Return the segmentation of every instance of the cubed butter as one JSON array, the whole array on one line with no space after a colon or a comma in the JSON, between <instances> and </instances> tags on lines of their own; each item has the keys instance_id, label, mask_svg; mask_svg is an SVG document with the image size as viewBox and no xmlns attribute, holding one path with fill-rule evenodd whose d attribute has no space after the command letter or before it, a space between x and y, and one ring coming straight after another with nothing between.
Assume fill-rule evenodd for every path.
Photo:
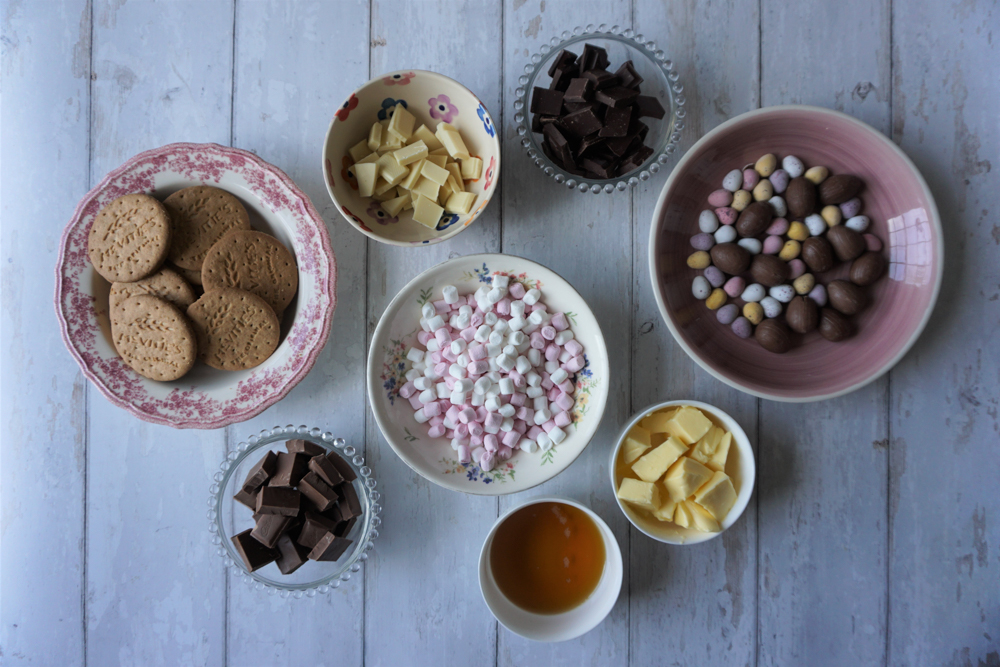
<instances>
[{"instance_id":1,"label":"cubed butter","mask_svg":"<svg viewBox=\"0 0 1000 667\"><path fill-rule=\"evenodd\" d=\"M623 478L618 491L618 497L623 501L638 507L652 511L659 508L660 504L658 487L654 484L630 478Z\"/></svg>"},{"instance_id":2,"label":"cubed butter","mask_svg":"<svg viewBox=\"0 0 1000 667\"><path fill-rule=\"evenodd\" d=\"M632 469L640 479L649 482L653 482L661 478L674 462L686 452L687 447L675 438L671 438L642 456L632 465Z\"/></svg>"},{"instance_id":3,"label":"cubed butter","mask_svg":"<svg viewBox=\"0 0 1000 667\"><path fill-rule=\"evenodd\" d=\"M678 459L669 469L664 480L664 484L671 498L678 503L689 498L707 481L712 477L713 471L697 461L685 456Z\"/></svg>"},{"instance_id":4,"label":"cubed butter","mask_svg":"<svg viewBox=\"0 0 1000 667\"><path fill-rule=\"evenodd\" d=\"M429 151L434 151L439 149L443 149L443 146L431 130L422 124L413 132L411 139L416 139L422 141L427 147Z\"/></svg>"},{"instance_id":5,"label":"cubed butter","mask_svg":"<svg viewBox=\"0 0 1000 667\"><path fill-rule=\"evenodd\" d=\"M369 197L373 195L378 173L378 165L372 161L367 163L355 164L353 167L358 183L360 196Z\"/></svg>"},{"instance_id":6,"label":"cubed butter","mask_svg":"<svg viewBox=\"0 0 1000 667\"><path fill-rule=\"evenodd\" d=\"M724 471L732 438L731 433L726 432L717 426L713 426L694 446L689 456L716 471Z\"/></svg>"},{"instance_id":7,"label":"cubed butter","mask_svg":"<svg viewBox=\"0 0 1000 667\"><path fill-rule=\"evenodd\" d=\"M469 159L471 156L460 134L451 126L442 122L438 127L435 133L450 156L454 159Z\"/></svg>"},{"instance_id":8,"label":"cubed butter","mask_svg":"<svg viewBox=\"0 0 1000 667\"><path fill-rule=\"evenodd\" d=\"M388 128L389 133L398 138L400 145L408 139L412 134L415 122L415 117L404 107L400 104L396 104Z\"/></svg>"},{"instance_id":9,"label":"cubed butter","mask_svg":"<svg viewBox=\"0 0 1000 667\"><path fill-rule=\"evenodd\" d=\"M671 419L669 430L687 445L693 444L706 434L713 423L697 408L684 406Z\"/></svg>"},{"instance_id":10,"label":"cubed butter","mask_svg":"<svg viewBox=\"0 0 1000 667\"><path fill-rule=\"evenodd\" d=\"M370 151L377 151L382 141L383 127L380 122L375 122L370 129L367 145Z\"/></svg>"},{"instance_id":11,"label":"cubed butter","mask_svg":"<svg viewBox=\"0 0 1000 667\"><path fill-rule=\"evenodd\" d=\"M423 164L423 160L413 163L408 166L408 175L400 182L400 186L407 190L411 190L415 185L421 176L420 172Z\"/></svg>"},{"instance_id":12,"label":"cubed butter","mask_svg":"<svg viewBox=\"0 0 1000 667\"><path fill-rule=\"evenodd\" d=\"M725 473L716 471L712 476L695 494L694 500L718 520L722 521L735 503L737 495L731 480Z\"/></svg>"},{"instance_id":13,"label":"cubed butter","mask_svg":"<svg viewBox=\"0 0 1000 667\"><path fill-rule=\"evenodd\" d=\"M681 502L676 505L674 516L674 522L679 526L685 528L693 527L693 518L690 510L686 503Z\"/></svg>"},{"instance_id":14,"label":"cubed butter","mask_svg":"<svg viewBox=\"0 0 1000 667\"><path fill-rule=\"evenodd\" d=\"M371 152L368 146L367 140L362 140L348 150L353 161L356 163Z\"/></svg>"},{"instance_id":15,"label":"cubed butter","mask_svg":"<svg viewBox=\"0 0 1000 667\"><path fill-rule=\"evenodd\" d=\"M720 528L719 524L713 516L703 508L696 503L691 501L685 501L684 504L691 515L693 527L698 530L704 532L719 532Z\"/></svg>"},{"instance_id":16,"label":"cubed butter","mask_svg":"<svg viewBox=\"0 0 1000 667\"><path fill-rule=\"evenodd\" d=\"M449 171L435 164L429 158L424 161L421 171L421 175L440 186L444 185L449 175Z\"/></svg>"},{"instance_id":17,"label":"cubed butter","mask_svg":"<svg viewBox=\"0 0 1000 667\"><path fill-rule=\"evenodd\" d=\"M471 157L466 160L461 160L461 175L464 180L478 180L481 176L483 163L481 159L477 157Z\"/></svg>"},{"instance_id":18,"label":"cubed butter","mask_svg":"<svg viewBox=\"0 0 1000 667\"><path fill-rule=\"evenodd\" d=\"M654 413L641 420L640 425L651 433L666 433L668 424L678 409L674 408Z\"/></svg>"},{"instance_id":19,"label":"cubed butter","mask_svg":"<svg viewBox=\"0 0 1000 667\"><path fill-rule=\"evenodd\" d=\"M438 205L433 200L420 195L414 204L413 220L431 229L435 229L440 219L444 209Z\"/></svg>"},{"instance_id":20,"label":"cubed butter","mask_svg":"<svg viewBox=\"0 0 1000 667\"><path fill-rule=\"evenodd\" d=\"M476 195L472 193L462 192L454 192L448 199L445 208L446 212L462 215L466 215L470 213L476 199Z\"/></svg>"},{"instance_id":21,"label":"cubed butter","mask_svg":"<svg viewBox=\"0 0 1000 667\"><path fill-rule=\"evenodd\" d=\"M378 163L380 176L393 186L397 185L408 175L409 171L406 166L401 166L395 158L393 153L387 153L378 158Z\"/></svg>"},{"instance_id":22,"label":"cubed butter","mask_svg":"<svg viewBox=\"0 0 1000 667\"><path fill-rule=\"evenodd\" d=\"M422 176L411 190L415 194L420 195L432 201L437 201L438 193L440 187L437 183L427 178Z\"/></svg>"},{"instance_id":23,"label":"cubed butter","mask_svg":"<svg viewBox=\"0 0 1000 667\"><path fill-rule=\"evenodd\" d=\"M403 210L405 205L411 201L408 194L404 194L384 202L383 201L382 208L392 217L396 217Z\"/></svg>"},{"instance_id":24,"label":"cubed butter","mask_svg":"<svg viewBox=\"0 0 1000 667\"><path fill-rule=\"evenodd\" d=\"M674 516L677 505L666 493L660 493L661 503L660 507L652 512L653 516L660 521L667 521L671 522L674 520Z\"/></svg>"},{"instance_id":25,"label":"cubed butter","mask_svg":"<svg viewBox=\"0 0 1000 667\"><path fill-rule=\"evenodd\" d=\"M628 433L623 441L621 453L623 461L626 465L630 465L646 452L651 446L650 437L650 433L645 429L640 426L634 426Z\"/></svg>"}]
</instances>

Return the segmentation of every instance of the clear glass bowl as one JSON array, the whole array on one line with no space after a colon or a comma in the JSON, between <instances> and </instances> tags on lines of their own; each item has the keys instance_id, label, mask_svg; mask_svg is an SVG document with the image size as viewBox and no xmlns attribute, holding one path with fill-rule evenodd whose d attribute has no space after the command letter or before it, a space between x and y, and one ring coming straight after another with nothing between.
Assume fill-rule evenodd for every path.
<instances>
[{"instance_id":1,"label":"clear glass bowl","mask_svg":"<svg viewBox=\"0 0 1000 667\"><path fill-rule=\"evenodd\" d=\"M515 116L520 143L535 166L557 183L584 193L624 191L657 173L676 149L685 117L683 88L673 64L657 46L632 30L601 24L575 28L551 39L549 45L544 45L530 59L518 81L514 102ZM612 179L592 179L570 173L550 160L541 149L541 136L531 132L530 95L535 86L548 88L551 78L547 71L557 53L564 48L579 54L585 42L606 49L613 71L627 60L632 60L634 68L644 80L641 86L642 94L656 97L667 111L663 119L643 118L650 130L644 143L654 149L653 153L638 169Z\"/></svg>"},{"instance_id":2,"label":"clear glass bowl","mask_svg":"<svg viewBox=\"0 0 1000 667\"><path fill-rule=\"evenodd\" d=\"M240 574L245 582L257 589L287 597L313 597L318 593L328 593L350 579L352 575L360 570L361 562L367 560L380 526L380 496L371 470L354 448L332 434L316 428L288 425L264 430L233 447L214 476L210 491L208 518L213 543L228 566ZM302 438L342 455L358 476L353 483L362 506L362 519L356 523L347 537L355 543L337 562L309 561L292 574L282 575L274 562L254 572L247 572L230 539L233 535L253 526L252 512L234 501L233 496L251 468L267 449L283 450L284 441L296 438Z\"/></svg>"}]
</instances>

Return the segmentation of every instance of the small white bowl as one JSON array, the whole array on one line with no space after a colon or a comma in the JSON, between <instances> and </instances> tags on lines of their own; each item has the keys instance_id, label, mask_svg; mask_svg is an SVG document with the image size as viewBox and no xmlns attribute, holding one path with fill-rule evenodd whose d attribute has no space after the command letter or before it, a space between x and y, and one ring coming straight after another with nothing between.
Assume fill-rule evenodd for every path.
<instances>
[{"instance_id":1,"label":"small white bowl","mask_svg":"<svg viewBox=\"0 0 1000 667\"><path fill-rule=\"evenodd\" d=\"M619 506L631 523L644 534L658 541L669 544L684 545L698 544L715 538L735 523L747 507L755 481L755 458L750 442L742 428L731 416L714 406L697 401L675 400L650 406L636 413L625 426L621 432L612 451L609 467L612 489ZM661 522L638 512L616 497L622 477L618 470L618 457L627 432L646 416L663 409L678 406L687 406L698 408L717 425L732 433L735 448L731 448L725 471L731 478L737 494L736 502L720 525L720 532L706 532L683 528L671 522Z\"/></svg>"},{"instance_id":2,"label":"small white bowl","mask_svg":"<svg viewBox=\"0 0 1000 667\"><path fill-rule=\"evenodd\" d=\"M494 122L482 101L465 86L441 74L419 70L401 70L376 77L353 92L335 114L330 124L323 147L323 163L324 181L330 196L345 219L354 227L372 239L397 246L419 246L437 243L455 236L480 216L495 190L500 168L500 141ZM403 211L394 218L388 217L375 200L359 196L357 182L347 170L351 163L349 149L367 136L373 123L386 117L387 109L401 103L418 121L432 130L442 121L449 122L458 129L471 154L483 160L483 171L480 179L465 182L466 190L478 195L471 211L468 215L445 214L434 230L412 220L412 211Z\"/></svg>"},{"instance_id":3,"label":"small white bowl","mask_svg":"<svg viewBox=\"0 0 1000 667\"><path fill-rule=\"evenodd\" d=\"M543 642L559 642L576 638L596 627L612 610L620 593L623 576L623 563L620 548L611 530L599 516L587 507L575 501L560 497L546 496L532 499L509 510L497 519L486 538L480 554L479 565L479 582L484 601L498 622L512 632L528 639ZM604 572L594 592L579 606L565 613L548 615L529 612L513 604L502 593L494 580L489 560L489 553L497 529L511 514L525 507L544 502L557 502L573 506L585 512L598 527L603 537L606 557Z\"/></svg>"}]
</instances>

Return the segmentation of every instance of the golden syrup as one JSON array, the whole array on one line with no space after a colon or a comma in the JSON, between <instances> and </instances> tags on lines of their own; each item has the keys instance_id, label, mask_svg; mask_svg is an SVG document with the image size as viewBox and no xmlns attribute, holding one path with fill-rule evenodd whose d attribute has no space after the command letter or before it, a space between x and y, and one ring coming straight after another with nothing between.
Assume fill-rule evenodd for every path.
<instances>
[{"instance_id":1,"label":"golden syrup","mask_svg":"<svg viewBox=\"0 0 1000 667\"><path fill-rule=\"evenodd\" d=\"M571 610L585 601L596 588L603 574L606 557L604 541L599 528L588 514L574 506L556 502L543 502L530 505L514 512L497 528L490 550L490 562L492 573L500 591L514 604L527 611L540 614L557 614Z\"/></svg>"}]
</instances>

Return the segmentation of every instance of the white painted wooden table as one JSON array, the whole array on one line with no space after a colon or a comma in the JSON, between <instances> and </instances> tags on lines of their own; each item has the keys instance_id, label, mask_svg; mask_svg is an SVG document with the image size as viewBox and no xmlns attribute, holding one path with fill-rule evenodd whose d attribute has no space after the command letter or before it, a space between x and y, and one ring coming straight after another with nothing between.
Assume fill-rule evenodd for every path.
<instances>
[{"instance_id":1,"label":"white painted wooden table","mask_svg":"<svg viewBox=\"0 0 1000 667\"><path fill-rule=\"evenodd\" d=\"M696 1L510 0L504 3L401 0L358 2L71 0L2 0L2 506L0 663L14 665L556 665L1000 665L1000 114L1000 10L991 0ZM889 376L845 398L804 406L761 401L730 389L699 370L676 345L657 314L646 269L648 225L664 174L629 194L585 196L546 183L521 153L513 130L512 95L526 58L553 35L589 21L633 27L661 45L680 68L690 109L682 149L723 120L759 106L804 102L845 110L888 134L912 157L929 181L945 222L947 276L935 316L920 341ZM413 274L449 256L482 251L519 254L543 262L571 280L595 309L607 336L615 373L601 434L571 469L528 494L565 494L591 505L616 531L628 567L620 601L603 625L576 641L554 646L530 643L498 627L480 598L474 573L481 541L496 515L524 498L464 498L431 486L394 457L366 408L363 379L367 342L386 303ZM62 344L51 303L58 238L78 199L107 172L139 151L174 141L217 142L251 150L290 173L328 222L340 269L339 303L331 339L313 373L283 401L248 423L213 432L176 431L139 422L90 389ZM451 242L420 249L397 249L367 241L341 219L321 184L320 147L329 119L346 94L369 77L398 68L427 68L455 77L482 97L504 133L501 187L483 219ZM206 531L206 492L227 445L263 427L288 423L318 425L363 446L385 493L385 526L363 574L328 597L294 601L256 593L225 572ZM669 398L694 398L720 405L743 423L758 453L758 491L743 519L720 539L691 548L666 548L629 529L606 484L608 443L627 416L644 405Z\"/></svg>"}]
</instances>

